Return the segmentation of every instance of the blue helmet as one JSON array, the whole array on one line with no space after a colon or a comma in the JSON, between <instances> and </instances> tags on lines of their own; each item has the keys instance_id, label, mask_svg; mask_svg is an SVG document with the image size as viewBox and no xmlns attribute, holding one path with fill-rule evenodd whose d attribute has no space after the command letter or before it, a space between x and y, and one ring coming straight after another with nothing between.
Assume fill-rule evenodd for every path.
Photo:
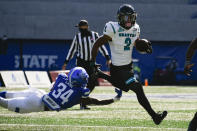
<instances>
[{"instance_id":1,"label":"blue helmet","mask_svg":"<svg viewBox=\"0 0 197 131\"><path fill-rule=\"evenodd\" d=\"M68 77L69 83L71 87L85 87L87 85L89 76L84 68L80 67L76 67L72 69L71 69L68 75Z\"/></svg>"}]
</instances>

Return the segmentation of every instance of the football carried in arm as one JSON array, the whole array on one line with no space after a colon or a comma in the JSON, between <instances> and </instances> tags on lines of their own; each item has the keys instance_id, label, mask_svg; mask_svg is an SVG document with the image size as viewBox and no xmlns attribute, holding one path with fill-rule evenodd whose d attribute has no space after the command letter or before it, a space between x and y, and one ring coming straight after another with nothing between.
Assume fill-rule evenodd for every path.
<instances>
[{"instance_id":1,"label":"football carried in arm","mask_svg":"<svg viewBox=\"0 0 197 131\"><path fill-rule=\"evenodd\" d=\"M143 54L151 54L153 50L152 51L152 47L151 42L146 39L137 39L135 42L135 46L138 52L142 53Z\"/></svg>"}]
</instances>

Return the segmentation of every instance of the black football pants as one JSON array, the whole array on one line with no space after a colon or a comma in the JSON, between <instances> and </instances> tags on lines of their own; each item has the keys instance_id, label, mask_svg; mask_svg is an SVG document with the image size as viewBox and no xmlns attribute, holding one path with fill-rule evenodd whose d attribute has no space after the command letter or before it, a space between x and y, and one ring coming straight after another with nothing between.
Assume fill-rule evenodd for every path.
<instances>
[{"instance_id":1,"label":"black football pants","mask_svg":"<svg viewBox=\"0 0 197 131\"><path fill-rule=\"evenodd\" d=\"M117 66L111 65L110 70L110 74L112 78L113 83L112 84L118 88L122 90L127 92L127 91L131 90L136 93L138 101L140 104L148 113L151 117L154 117L156 114L152 108L146 96L145 95L142 85L136 79L135 81L134 74L132 68L132 63L127 65L121 66Z\"/></svg>"}]
</instances>

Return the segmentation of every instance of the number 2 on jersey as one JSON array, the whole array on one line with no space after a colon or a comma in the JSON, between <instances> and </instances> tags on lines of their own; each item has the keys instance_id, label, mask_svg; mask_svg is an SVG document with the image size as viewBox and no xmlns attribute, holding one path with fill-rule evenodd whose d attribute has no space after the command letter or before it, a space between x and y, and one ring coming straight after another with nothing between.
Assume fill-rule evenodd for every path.
<instances>
[{"instance_id":1,"label":"number 2 on jersey","mask_svg":"<svg viewBox=\"0 0 197 131\"><path fill-rule=\"evenodd\" d=\"M126 44L124 47L124 51L126 51L130 50L130 46L132 42L130 38L126 38L125 40L125 44Z\"/></svg>"},{"instance_id":2,"label":"number 2 on jersey","mask_svg":"<svg viewBox=\"0 0 197 131\"><path fill-rule=\"evenodd\" d=\"M66 90L67 87L68 86L63 83L61 83L57 86L60 88L56 91L55 89L52 93L52 94L56 99L60 98L62 101L61 105L62 103L62 105L66 103L66 101L67 103L70 96L71 96L74 91L71 89L68 90L62 94L62 92Z\"/></svg>"}]
</instances>

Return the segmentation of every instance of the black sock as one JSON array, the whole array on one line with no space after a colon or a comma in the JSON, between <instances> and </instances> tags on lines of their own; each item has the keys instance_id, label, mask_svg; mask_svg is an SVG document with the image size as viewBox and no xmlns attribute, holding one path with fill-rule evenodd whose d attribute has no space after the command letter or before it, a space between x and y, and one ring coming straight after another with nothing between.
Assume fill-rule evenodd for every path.
<instances>
[{"instance_id":1,"label":"black sock","mask_svg":"<svg viewBox=\"0 0 197 131\"><path fill-rule=\"evenodd\" d=\"M143 90L143 86L142 88L141 84L137 83L135 85L131 87L131 91L132 90L136 93L138 101L142 107L146 110L151 117L154 118L156 115L155 111L153 110L146 96L145 95L144 91Z\"/></svg>"},{"instance_id":2,"label":"black sock","mask_svg":"<svg viewBox=\"0 0 197 131\"><path fill-rule=\"evenodd\" d=\"M197 124L196 126L197 120L197 111L194 117L190 123L188 129L188 131L196 131L197 129Z\"/></svg>"}]
</instances>

